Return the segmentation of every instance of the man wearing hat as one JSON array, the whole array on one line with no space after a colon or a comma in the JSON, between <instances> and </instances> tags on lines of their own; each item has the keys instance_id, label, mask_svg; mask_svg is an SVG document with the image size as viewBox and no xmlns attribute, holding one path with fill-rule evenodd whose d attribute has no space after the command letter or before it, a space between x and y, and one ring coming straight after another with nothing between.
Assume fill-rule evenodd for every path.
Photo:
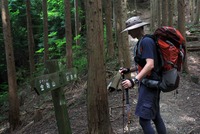
<instances>
[{"instance_id":1,"label":"man wearing hat","mask_svg":"<svg viewBox=\"0 0 200 134\"><path fill-rule=\"evenodd\" d=\"M139 40L135 47L135 54L134 59L137 65L136 67L126 68L122 68L118 71L122 74L125 74L131 72L138 71L138 74L132 79L126 79L122 82L122 86L125 88L129 88L134 87L135 83L139 85L138 93L139 92L137 105L136 107L135 114L140 117L139 118L139 122L143 130L144 134L155 134L155 131L152 126L151 121L154 123L158 134L166 134L166 128L164 123L161 117L160 112L159 99L160 101L160 90L156 88L148 88L142 83L143 78L146 78L155 80L159 80L159 76L156 72L156 70L158 66L158 57L156 49L156 45L153 39L147 36L145 36L144 30L144 26L149 24L148 22L144 22L140 19L139 15L131 18L126 21L126 28L122 32L128 31L128 34L134 38L136 38ZM140 49L140 54L138 54L138 49ZM140 48L137 48L139 43Z\"/></svg>"}]
</instances>

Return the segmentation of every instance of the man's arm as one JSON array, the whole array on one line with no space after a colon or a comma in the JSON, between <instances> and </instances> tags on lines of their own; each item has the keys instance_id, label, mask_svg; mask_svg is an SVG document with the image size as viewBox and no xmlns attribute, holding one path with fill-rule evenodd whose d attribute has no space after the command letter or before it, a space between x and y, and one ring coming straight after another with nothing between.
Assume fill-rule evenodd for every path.
<instances>
[{"instance_id":1,"label":"man's arm","mask_svg":"<svg viewBox=\"0 0 200 134\"><path fill-rule=\"evenodd\" d=\"M148 73L149 75L149 73L154 67L154 60L152 59L148 59L150 58L146 59L146 63L144 67L137 76L133 79L132 82L130 81L132 80L129 80L128 79L122 82L122 86L126 88L130 88L130 87L134 86L133 83L132 83L135 80L134 79L136 79L140 81L143 79L141 78L144 78ZM134 71L134 68L133 69Z\"/></svg>"},{"instance_id":2,"label":"man's arm","mask_svg":"<svg viewBox=\"0 0 200 134\"><path fill-rule=\"evenodd\" d=\"M119 69L119 73L124 74L125 74L137 71L138 70L137 67L133 67L127 68L122 67Z\"/></svg>"},{"instance_id":3,"label":"man's arm","mask_svg":"<svg viewBox=\"0 0 200 134\"><path fill-rule=\"evenodd\" d=\"M130 72L134 72L138 70L139 69L135 66L136 67L131 67L130 70Z\"/></svg>"},{"instance_id":4,"label":"man's arm","mask_svg":"<svg viewBox=\"0 0 200 134\"><path fill-rule=\"evenodd\" d=\"M140 72L135 78L139 80L139 81L143 79L141 78L144 78L147 74L151 73L150 72L154 67L154 60L152 59L146 59L146 63L144 67Z\"/></svg>"}]
</instances>

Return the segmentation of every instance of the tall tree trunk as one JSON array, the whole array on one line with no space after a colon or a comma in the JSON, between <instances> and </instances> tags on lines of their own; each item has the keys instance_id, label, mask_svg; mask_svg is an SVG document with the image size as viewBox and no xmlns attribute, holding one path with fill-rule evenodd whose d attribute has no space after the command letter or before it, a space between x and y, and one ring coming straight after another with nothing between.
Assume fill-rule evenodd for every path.
<instances>
[{"instance_id":1,"label":"tall tree trunk","mask_svg":"<svg viewBox=\"0 0 200 134\"><path fill-rule=\"evenodd\" d=\"M174 16L178 16L178 8L176 7L178 7L177 3L178 5L178 0L175 0L174 7L175 7L174 10ZM177 19L174 21L179 21ZM177 24L177 23L176 22L176 24Z\"/></svg>"},{"instance_id":2,"label":"tall tree trunk","mask_svg":"<svg viewBox=\"0 0 200 134\"><path fill-rule=\"evenodd\" d=\"M114 48L118 48L118 44L117 40L118 42L117 35L118 35L117 32L117 22L116 9L117 5L115 4L117 4L116 0L112 0L113 4L112 9L113 9L112 13L113 17L113 24L112 22L114 34L113 40L114 44ZM118 52L117 55L118 57ZM118 58L117 56L116 58Z\"/></svg>"},{"instance_id":3,"label":"tall tree trunk","mask_svg":"<svg viewBox=\"0 0 200 134\"><path fill-rule=\"evenodd\" d=\"M199 23L200 13L200 0L197 1L196 11L194 23L195 25Z\"/></svg>"},{"instance_id":4,"label":"tall tree trunk","mask_svg":"<svg viewBox=\"0 0 200 134\"><path fill-rule=\"evenodd\" d=\"M26 0L26 5L27 21L27 26L28 42L29 54L29 58L30 74L31 79L33 74L33 73L35 70L34 54L35 45L34 40L32 26L31 11L30 4L31 6L30 1L31 0ZM31 81L31 89L33 89L33 84Z\"/></svg>"},{"instance_id":5,"label":"tall tree trunk","mask_svg":"<svg viewBox=\"0 0 200 134\"><path fill-rule=\"evenodd\" d=\"M72 51L72 37L71 22L71 18L70 5L70 1L68 0L64 0L65 10L65 30L66 46L66 54L67 64L67 68L72 68L73 64Z\"/></svg>"},{"instance_id":6,"label":"tall tree trunk","mask_svg":"<svg viewBox=\"0 0 200 134\"><path fill-rule=\"evenodd\" d=\"M137 6L137 0L134 0L134 8L136 15L137 13L137 9L138 11Z\"/></svg>"},{"instance_id":7,"label":"tall tree trunk","mask_svg":"<svg viewBox=\"0 0 200 134\"><path fill-rule=\"evenodd\" d=\"M178 29L184 37L186 37L185 34L185 0L178 0L177 7L178 5ZM189 73L189 72L187 64L187 46L186 49L186 54L185 61L183 65L183 72Z\"/></svg>"},{"instance_id":8,"label":"tall tree trunk","mask_svg":"<svg viewBox=\"0 0 200 134\"><path fill-rule=\"evenodd\" d=\"M44 38L43 36L44 40L43 38L44 42L44 62L46 62L49 58L49 52L48 48L49 50L48 39L48 20L47 5L47 0L43 0L43 7L42 5L43 9L43 26Z\"/></svg>"},{"instance_id":9,"label":"tall tree trunk","mask_svg":"<svg viewBox=\"0 0 200 134\"><path fill-rule=\"evenodd\" d=\"M122 33L121 35L122 27L122 21L121 19L122 15L121 2L122 4L121 0L114 0L114 4L115 8L114 6L115 11L114 9L115 17L115 26L116 30L115 28L116 38L116 44L118 48L118 61L120 64L123 58L122 47L122 42L123 44L122 39Z\"/></svg>"},{"instance_id":10,"label":"tall tree trunk","mask_svg":"<svg viewBox=\"0 0 200 134\"><path fill-rule=\"evenodd\" d=\"M192 23L194 19L194 6L195 0L190 0L189 2L190 6L189 4L190 10L190 14L191 16L190 19Z\"/></svg>"},{"instance_id":11,"label":"tall tree trunk","mask_svg":"<svg viewBox=\"0 0 200 134\"><path fill-rule=\"evenodd\" d=\"M121 66L128 67L132 66L131 65L130 61L131 61L130 55L129 44L128 35L127 33L123 33L122 36L122 44L119 46L121 46L119 51L122 51L123 56L121 60L123 60L121 64ZM126 28L126 24L125 23L127 19L127 0L121 0L122 17L120 18L122 18L121 23L122 23L122 27L121 31ZM121 32L120 33L121 35Z\"/></svg>"},{"instance_id":12,"label":"tall tree trunk","mask_svg":"<svg viewBox=\"0 0 200 134\"><path fill-rule=\"evenodd\" d=\"M185 6L185 11L186 17L185 15L185 20L187 24L191 22L191 18L190 9L191 9L190 5L190 1L188 1L186 0L185 2L186 8Z\"/></svg>"},{"instance_id":13,"label":"tall tree trunk","mask_svg":"<svg viewBox=\"0 0 200 134\"><path fill-rule=\"evenodd\" d=\"M167 24L167 16L168 18L167 11L168 13L167 9L168 5L167 0L162 0L162 26L168 25Z\"/></svg>"},{"instance_id":14,"label":"tall tree trunk","mask_svg":"<svg viewBox=\"0 0 200 134\"><path fill-rule=\"evenodd\" d=\"M91 134L111 134L112 132L111 124L109 118L108 98L106 86L106 75L105 71L104 52L103 26L102 15L102 4L101 0L86 0L86 16L87 32L87 36L88 58L88 78L87 99L87 104L88 126L88 133Z\"/></svg>"},{"instance_id":15,"label":"tall tree trunk","mask_svg":"<svg viewBox=\"0 0 200 134\"><path fill-rule=\"evenodd\" d=\"M79 35L79 31L80 27L79 25L80 21L79 23L79 18L78 9L79 11L78 6L78 0L74 0L74 5L75 11L74 16L75 14L74 18L75 16L75 36L77 37ZM79 39L76 39L76 45L79 45L80 41Z\"/></svg>"},{"instance_id":16,"label":"tall tree trunk","mask_svg":"<svg viewBox=\"0 0 200 134\"><path fill-rule=\"evenodd\" d=\"M174 0L168 0L168 24L169 26L173 26L173 21L174 7L174 2L175 4Z\"/></svg>"},{"instance_id":17,"label":"tall tree trunk","mask_svg":"<svg viewBox=\"0 0 200 134\"><path fill-rule=\"evenodd\" d=\"M19 102L17 94L17 89L16 74L14 58L13 48L11 31L10 22L9 12L8 7L8 0L1 0L2 8L1 6L2 12L2 18L3 30L5 49L6 54L7 70L8 79L9 91L9 116L10 130L13 131L19 124Z\"/></svg>"},{"instance_id":18,"label":"tall tree trunk","mask_svg":"<svg viewBox=\"0 0 200 134\"><path fill-rule=\"evenodd\" d=\"M157 10L156 12L155 8L156 10L155 6L155 2L156 4L155 0L151 0L150 2L151 16L151 26L150 24L151 28L150 29L152 33L155 29L155 25L156 15Z\"/></svg>"},{"instance_id":19,"label":"tall tree trunk","mask_svg":"<svg viewBox=\"0 0 200 134\"><path fill-rule=\"evenodd\" d=\"M114 48L113 39L112 24L112 0L104 0L105 17L106 21L105 20L106 26L106 38L108 49L108 57L111 58L114 56Z\"/></svg>"},{"instance_id":20,"label":"tall tree trunk","mask_svg":"<svg viewBox=\"0 0 200 134\"><path fill-rule=\"evenodd\" d=\"M156 7L157 11L156 9L157 13L157 24L159 28L161 25L161 0L156 0L157 2L156 1L157 5L157 9Z\"/></svg>"}]
</instances>

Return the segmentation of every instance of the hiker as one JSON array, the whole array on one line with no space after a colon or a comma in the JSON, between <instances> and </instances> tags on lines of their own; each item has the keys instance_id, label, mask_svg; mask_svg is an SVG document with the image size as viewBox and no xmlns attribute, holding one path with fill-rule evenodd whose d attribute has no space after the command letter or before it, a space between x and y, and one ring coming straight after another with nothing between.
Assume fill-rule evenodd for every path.
<instances>
[{"instance_id":1,"label":"hiker","mask_svg":"<svg viewBox=\"0 0 200 134\"><path fill-rule=\"evenodd\" d=\"M139 95L138 96L138 100L135 112L136 115L139 116L139 122L143 130L144 134L155 134L155 130L154 130L151 122L152 120L155 125L155 127L158 134L166 134L166 128L164 123L160 114L160 107L159 103L160 99L160 89L156 88L149 88L143 84L142 79L146 78L154 80L159 80L159 75L156 71L156 70L159 66L158 59L158 54L156 50L156 45L153 39L149 37L145 36L144 30L144 26L150 24L147 22L143 22L140 18L139 16L135 16L133 17L132 17L126 21L126 28L122 32L128 31L128 34L133 37L131 38L136 38L139 40L137 44L135 49L136 51L134 58L136 65L135 67L127 68L122 67L119 71L122 74L138 71L138 74L132 79L126 79L122 81L122 85L125 89L134 87L134 85L138 84L139 89L138 90ZM137 50L138 49L142 50L141 51L141 55L138 55ZM139 42L140 44L140 48L137 48L138 44Z\"/></svg>"}]
</instances>

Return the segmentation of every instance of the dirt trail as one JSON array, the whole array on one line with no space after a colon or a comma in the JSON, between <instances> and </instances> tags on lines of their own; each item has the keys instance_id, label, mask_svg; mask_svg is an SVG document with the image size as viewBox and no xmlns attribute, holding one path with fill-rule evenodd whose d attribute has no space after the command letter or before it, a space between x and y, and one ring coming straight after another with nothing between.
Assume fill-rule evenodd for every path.
<instances>
[{"instance_id":1,"label":"dirt trail","mask_svg":"<svg viewBox=\"0 0 200 134\"><path fill-rule=\"evenodd\" d=\"M199 78L200 74L200 52L189 52L188 55L188 65L190 73L190 76L185 74L181 74L181 81L178 90L167 93L161 93L161 100L160 102L161 114L166 125L168 134L187 134L198 131L200 122L200 112L199 107L200 101L200 83L195 83L191 81L191 76L194 76ZM135 117L134 113L136 102L137 104L137 89L132 89L134 90L130 90L130 95L131 93L130 99L132 106L132 117L131 132L134 133L142 133L141 127L139 126L138 121L138 117ZM110 93L109 96L109 101L110 107L116 107L116 103L118 106L122 105L122 94L121 92L117 92L115 93ZM122 125L122 114L121 117L112 117L116 120L112 123L114 128L115 132L119 134L122 133L123 128ZM130 38L130 47L131 57L133 57L133 53L132 53L137 40ZM122 113L122 108L117 108L116 110L115 108L115 113L119 114L121 109L121 115ZM195 42L195 44L200 44L200 42ZM132 60L132 64L134 65L133 58ZM193 42L188 43L193 45ZM113 115L117 115L118 116L117 114L113 114Z\"/></svg>"},{"instance_id":2,"label":"dirt trail","mask_svg":"<svg viewBox=\"0 0 200 134\"><path fill-rule=\"evenodd\" d=\"M161 100L160 102L161 114L166 125L167 131L168 134L196 134L200 133L199 129L200 119L200 111L199 107L200 103L200 84L195 83L190 80L190 76L184 76L182 73L181 77L181 81L180 85L178 89L178 94L174 91L167 93L161 93ZM114 108L118 106L122 106L122 91L114 91L116 92L109 93L109 101L110 107L113 107L112 113L113 112L114 113L110 116L112 117L114 121L112 122L113 128L117 134L122 134L123 127L122 126L123 121L122 108ZM142 133L141 127L139 126L138 119L139 118L134 115L135 107L135 106L137 102L137 89L134 89L130 90L131 112L132 116L131 117L132 122L131 125L131 134L138 134ZM195 75L200 76L200 58L199 56L200 52L198 53L189 53L188 61L189 63L189 68L192 76L194 73ZM196 64L192 63L193 61L189 59L194 59L195 57L195 63ZM195 66L196 70L192 70ZM118 116L120 115L121 117Z\"/></svg>"},{"instance_id":3,"label":"dirt trail","mask_svg":"<svg viewBox=\"0 0 200 134\"><path fill-rule=\"evenodd\" d=\"M199 78L200 74L200 52L193 52L188 54L188 63L191 76L181 74L181 83L179 89L178 88L179 93L174 95L174 92L166 93L161 93L161 113L164 121L166 125L168 134L200 134L200 128L199 130L200 122L200 83L197 84L191 81L190 77L194 75ZM25 103L23 107L21 107L21 116L22 124L16 132L16 134L58 134L56 122L53 107L52 101L50 96L42 96L38 97L34 91L26 90L28 95L25 99ZM70 92L66 93L66 97L70 106L68 110L69 115L73 134L85 134L87 131L87 120L86 97L85 87L84 83L80 83L80 85L76 85L76 88ZM108 94L109 103L110 113L110 117L112 125L113 130L118 134L122 134L123 126L122 101L122 91L115 91ZM138 117L134 116L135 107L137 100L137 89L130 90L131 116L132 121L130 125L131 130L131 134L143 134L140 126L138 123ZM33 120L33 117L35 109L34 106L40 105L42 112L43 119L38 122L30 124ZM5 131L8 126L8 121L0 122L0 133L5 134L10 134ZM142 18L146 18L145 21L148 21L149 17L149 13L146 9L142 14ZM132 53L132 46L130 50Z\"/></svg>"},{"instance_id":4,"label":"dirt trail","mask_svg":"<svg viewBox=\"0 0 200 134\"><path fill-rule=\"evenodd\" d=\"M176 92L162 93L161 94L161 101L160 105L161 109L161 113L164 121L166 125L168 134L200 134L200 112L199 108L200 104L200 91L200 81L199 83L195 83L191 81L191 77L195 76L196 77L200 79L200 52L189 52L188 55L188 65L190 73L190 76L185 74L181 74L181 82L178 91L178 95ZM142 133L140 127L138 123L138 118L133 115L133 120L132 129L131 133ZM132 102L133 102L132 108L132 112L134 115L134 110L135 104L137 100L135 97L137 97L137 91L131 91L131 93L134 98ZM141 18L145 18L145 21L149 21L150 17L149 18L150 15L148 11L144 10L143 14L141 14ZM134 40L130 40L130 49L132 54L133 50L133 49L131 45L134 44ZM200 42L190 42L187 44L196 44L200 45ZM122 129L116 129L117 134L118 133L122 133ZM150 33L148 28L145 28L146 33Z\"/></svg>"},{"instance_id":5,"label":"dirt trail","mask_svg":"<svg viewBox=\"0 0 200 134\"><path fill-rule=\"evenodd\" d=\"M180 86L178 90L179 94L174 94L174 92L166 93L161 93L161 113L164 121L166 125L168 134L200 134L200 108L199 110L200 102L200 83L197 84L191 81L190 77L194 75L199 78L200 74L200 52L193 52L188 54L188 64L191 76L183 75L182 73ZM34 91L27 91L28 96L26 96L24 105L21 109L21 119L23 123L15 133L18 134L57 134L57 127L53 108L53 104L50 96L42 96L38 97ZM80 85L76 85L76 88L67 93L66 96L69 106L68 110L73 134L85 134L87 131L87 120L86 97L85 87L84 83L80 83ZM109 104L110 114L110 118L112 125L113 130L118 134L122 134L123 126L122 101L122 91L115 91L108 94ZM130 90L131 116L132 121L130 125L131 134L143 134L140 125L139 127L138 118L134 115L135 107L137 101L137 88ZM34 106L40 104L41 111L43 118L38 122L32 124L35 109ZM8 127L8 122L6 121L1 123L0 124L0 133L5 134L10 134L2 130Z\"/></svg>"}]
</instances>

